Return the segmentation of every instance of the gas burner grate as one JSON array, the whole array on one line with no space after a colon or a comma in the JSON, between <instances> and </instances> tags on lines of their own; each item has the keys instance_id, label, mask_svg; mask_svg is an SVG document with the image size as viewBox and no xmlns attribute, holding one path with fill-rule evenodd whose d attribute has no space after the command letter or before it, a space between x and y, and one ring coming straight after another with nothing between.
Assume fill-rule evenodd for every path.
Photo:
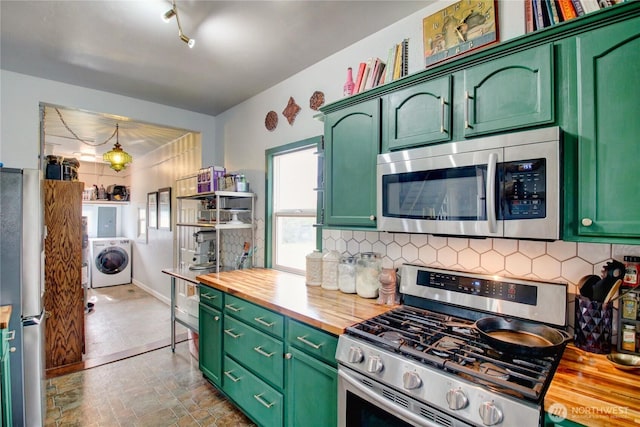
<instances>
[{"instance_id":1,"label":"gas burner grate","mask_svg":"<svg viewBox=\"0 0 640 427\"><path fill-rule=\"evenodd\" d=\"M520 356L513 356L496 350L482 340L472 328L457 327L452 324L473 325L470 321L418 308L403 306L348 328L345 332L412 359L453 373L470 381L500 392L534 401L540 401L544 395L563 352L554 356L529 358Z\"/></svg>"}]
</instances>

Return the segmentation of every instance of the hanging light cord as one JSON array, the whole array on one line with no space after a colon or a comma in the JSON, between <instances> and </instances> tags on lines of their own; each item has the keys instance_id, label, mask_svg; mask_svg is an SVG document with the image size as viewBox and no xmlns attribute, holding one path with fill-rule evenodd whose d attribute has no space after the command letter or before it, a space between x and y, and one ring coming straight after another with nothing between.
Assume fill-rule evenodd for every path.
<instances>
[{"instance_id":1,"label":"hanging light cord","mask_svg":"<svg viewBox=\"0 0 640 427\"><path fill-rule=\"evenodd\" d=\"M95 144L84 140L77 135L67 124L62 116L62 115L58 108L54 108L57 113L62 123L69 132L79 141L85 144L93 147L97 147L103 145L104 145L113 139L117 132L117 126L111 136L107 138L104 142Z\"/></svg>"}]
</instances>

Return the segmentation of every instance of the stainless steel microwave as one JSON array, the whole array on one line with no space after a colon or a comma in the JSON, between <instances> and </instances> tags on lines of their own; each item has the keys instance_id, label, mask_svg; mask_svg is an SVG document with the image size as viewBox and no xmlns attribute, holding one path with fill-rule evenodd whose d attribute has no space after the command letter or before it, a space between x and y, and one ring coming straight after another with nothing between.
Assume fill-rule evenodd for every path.
<instances>
[{"instance_id":1,"label":"stainless steel microwave","mask_svg":"<svg viewBox=\"0 0 640 427\"><path fill-rule=\"evenodd\" d=\"M558 126L429 146L381 154L377 158L377 224L380 231L462 236L554 240L560 239L560 169L561 132Z\"/></svg>"}]
</instances>

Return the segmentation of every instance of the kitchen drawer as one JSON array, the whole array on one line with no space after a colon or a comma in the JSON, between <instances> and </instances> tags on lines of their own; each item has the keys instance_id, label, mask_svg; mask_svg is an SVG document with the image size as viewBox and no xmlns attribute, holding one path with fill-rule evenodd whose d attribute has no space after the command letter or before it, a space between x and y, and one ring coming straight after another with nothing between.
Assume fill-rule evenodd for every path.
<instances>
[{"instance_id":1,"label":"kitchen drawer","mask_svg":"<svg viewBox=\"0 0 640 427\"><path fill-rule=\"evenodd\" d=\"M287 339L289 344L319 359L323 360L332 365L336 366L335 356L337 344L337 337L302 323L289 319Z\"/></svg>"},{"instance_id":2,"label":"kitchen drawer","mask_svg":"<svg viewBox=\"0 0 640 427\"><path fill-rule=\"evenodd\" d=\"M224 326L224 333L223 344L226 353L278 388L282 389L284 384L284 377L283 373L284 369L284 346L282 342L259 331L233 318L226 316Z\"/></svg>"},{"instance_id":3,"label":"kitchen drawer","mask_svg":"<svg viewBox=\"0 0 640 427\"><path fill-rule=\"evenodd\" d=\"M223 305L223 298L224 294L220 291L205 285L199 285L200 293L200 302L201 302L214 308L222 309Z\"/></svg>"},{"instance_id":4,"label":"kitchen drawer","mask_svg":"<svg viewBox=\"0 0 640 427\"><path fill-rule=\"evenodd\" d=\"M250 416L253 420L266 427L277 426L279 427L283 425L283 418L284 412L282 395L229 357L225 356L224 363L224 368L223 389L228 396Z\"/></svg>"},{"instance_id":5,"label":"kitchen drawer","mask_svg":"<svg viewBox=\"0 0 640 427\"><path fill-rule=\"evenodd\" d=\"M278 314L249 302L231 295L226 295L225 304L225 312L239 319L256 328L281 339L284 339L284 316Z\"/></svg>"}]
</instances>

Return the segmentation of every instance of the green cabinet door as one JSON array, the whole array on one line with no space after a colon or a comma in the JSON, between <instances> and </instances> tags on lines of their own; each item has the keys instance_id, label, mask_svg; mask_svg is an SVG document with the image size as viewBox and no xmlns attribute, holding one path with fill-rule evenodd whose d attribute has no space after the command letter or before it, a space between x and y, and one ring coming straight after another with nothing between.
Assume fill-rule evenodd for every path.
<instances>
[{"instance_id":1,"label":"green cabinet door","mask_svg":"<svg viewBox=\"0 0 640 427\"><path fill-rule=\"evenodd\" d=\"M640 97L640 18L636 17L627 21L591 31L576 37L577 56L578 124L578 218L571 219L576 225L579 236L590 236L605 237L610 243L612 238L640 237L640 121L637 116Z\"/></svg>"},{"instance_id":2,"label":"green cabinet door","mask_svg":"<svg viewBox=\"0 0 640 427\"><path fill-rule=\"evenodd\" d=\"M383 129L385 129L382 145L382 152L404 148L451 140L451 104L452 76L446 76L389 94L383 98Z\"/></svg>"},{"instance_id":3,"label":"green cabinet door","mask_svg":"<svg viewBox=\"0 0 640 427\"><path fill-rule=\"evenodd\" d=\"M222 316L221 312L200 302L199 309L199 367L205 376L218 386L221 386L222 359L223 355L222 348Z\"/></svg>"},{"instance_id":4,"label":"green cabinet door","mask_svg":"<svg viewBox=\"0 0 640 427\"><path fill-rule=\"evenodd\" d=\"M328 114L325 120L325 171L324 175L325 213L325 225L338 227L375 228L376 200L376 162L380 147L380 99L375 99Z\"/></svg>"},{"instance_id":5,"label":"green cabinet door","mask_svg":"<svg viewBox=\"0 0 640 427\"><path fill-rule=\"evenodd\" d=\"M291 427L324 427L337 425L337 394L338 390L337 377L337 369L310 356L292 347L288 347L287 386L287 425Z\"/></svg>"},{"instance_id":6,"label":"green cabinet door","mask_svg":"<svg viewBox=\"0 0 640 427\"><path fill-rule=\"evenodd\" d=\"M466 137L495 132L510 130L547 123L554 122L553 46L548 44L505 56L467 69L463 71L464 93L455 95L462 104L462 123L455 125L464 127L463 134Z\"/></svg>"}]
</instances>

